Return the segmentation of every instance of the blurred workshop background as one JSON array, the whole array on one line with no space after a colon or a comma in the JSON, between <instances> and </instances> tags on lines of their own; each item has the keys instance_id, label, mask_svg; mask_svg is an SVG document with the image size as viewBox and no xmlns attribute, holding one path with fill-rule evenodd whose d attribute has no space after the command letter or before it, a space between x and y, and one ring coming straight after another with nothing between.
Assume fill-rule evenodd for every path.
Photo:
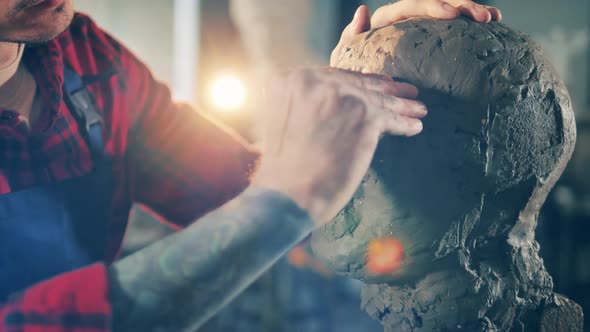
<instances>
[{"instance_id":1,"label":"blurred workshop background","mask_svg":"<svg viewBox=\"0 0 590 332\"><path fill-rule=\"evenodd\" d=\"M367 4L372 10L392 1L374 0L149 0L76 0L78 10L91 14L100 25L131 47L134 52L151 67L156 76L169 84L177 100L189 103L224 122L252 140L256 137L255 124L260 115L256 106L261 84L273 69L305 64L327 64L330 52L358 5ZM565 174L545 204L537 232L546 266L554 279L556 291L564 294L581 304L585 310L587 331L590 324L590 230L590 51L590 2L586 0L500 0L496 1L479 1L502 8L505 23L531 35L542 45L568 86L576 110L578 125L578 142L574 157ZM332 276L315 260L304 243L275 267L202 330L207 331L340 331L381 331L381 327L360 310L359 287L357 282ZM170 232L141 207L137 207L133 214L132 226L127 235L125 252L131 252Z\"/></svg>"}]
</instances>

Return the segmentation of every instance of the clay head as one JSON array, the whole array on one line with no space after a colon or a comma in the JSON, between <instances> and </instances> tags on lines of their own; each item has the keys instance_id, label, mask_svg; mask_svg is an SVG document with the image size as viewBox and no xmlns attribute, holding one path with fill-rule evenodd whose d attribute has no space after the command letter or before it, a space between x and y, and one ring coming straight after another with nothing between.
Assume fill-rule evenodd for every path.
<instances>
[{"instance_id":1,"label":"clay head","mask_svg":"<svg viewBox=\"0 0 590 332\"><path fill-rule=\"evenodd\" d=\"M534 236L537 215L548 192L562 172L571 155L575 141L575 125L569 97L564 86L538 47L526 36L499 23L481 24L463 19L440 21L419 19L407 21L358 36L339 57L337 67L370 73L381 73L415 85L420 89L420 98L430 110L421 135L412 138L388 137L383 139L376 153L369 173L353 199L334 221L316 232L313 237L314 250L327 265L336 272L372 283L414 280L459 264L476 275L486 262L496 271L503 265L527 265L526 253L539 251ZM392 272L376 275L367 269L367 249L372 240L392 237L403 245L403 257L400 266ZM536 267L524 266L523 271L542 269L542 261Z\"/></svg>"}]
</instances>

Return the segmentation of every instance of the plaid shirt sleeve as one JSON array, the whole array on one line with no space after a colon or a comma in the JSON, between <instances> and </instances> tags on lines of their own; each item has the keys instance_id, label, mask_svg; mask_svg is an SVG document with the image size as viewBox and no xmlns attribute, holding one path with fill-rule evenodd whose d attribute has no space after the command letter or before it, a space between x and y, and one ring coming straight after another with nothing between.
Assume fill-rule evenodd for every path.
<instances>
[{"instance_id":1,"label":"plaid shirt sleeve","mask_svg":"<svg viewBox=\"0 0 590 332\"><path fill-rule=\"evenodd\" d=\"M120 44L117 48L122 51L121 64L127 73L127 91L136 103L130 110L132 112L127 151L130 162L130 176L132 196L133 200L146 206L177 226L185 226L206 213L220 206L236 196L249 185L249 178L259 155L235 134L206 115L195 110L190 107L173 102L168 87L154 79L148 69Z\"/></svg>"},{"instance_id":2,"label":"plaid shirt sleeve","mask_svg":"<svg viewBox=\"0 0 590 332\"><path fill-rule=\"evenodd\" d=\"M19 294L13 295L8 302L0 305L0 332L104 332L111 331L111 309L108 299L107 273L104 264L96 264L85 268L64 274L31 287Z\"/></svg>"}]
</instances>

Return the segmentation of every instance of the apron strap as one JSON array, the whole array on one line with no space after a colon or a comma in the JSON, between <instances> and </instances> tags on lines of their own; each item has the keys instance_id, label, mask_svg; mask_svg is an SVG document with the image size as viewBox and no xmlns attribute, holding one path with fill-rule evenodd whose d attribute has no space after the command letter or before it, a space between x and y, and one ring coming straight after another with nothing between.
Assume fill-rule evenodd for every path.
<instances>
[{"instance_id":1,"label":"apron strap","mask_svg":"<svg viewBox=\"0 0 590 332\"><path fill-rule=\"evenodd\" d=\"M100 112L93 96L86 87L81 77L76 72L66 65L64 68L64 94L65 100L77 119L83 131L83 134L87 140L95 163L101 160L104 155L104 143L102 130L103 128L103 118Z\"/></svg>"},{"instance_id":2,"label":"apron strap","mask_svg":"<svg viewBox=\"0 0 590 332\"><path fill-rule=\"evenodd\" d=\"M112 177L111 158L105 153L103 133L104 123L102 113L99 109L93 94L87 88L87 79L76 73L71 67L64 65L64 100L80 127L81 133L89 147L94 165L93 173L87 177L87 181L83 183L68 189L68 194L80 198L75 204L75 215L71 221L76 225L75 231L78 240L85 245L92 261L103 260L105 256L105 246L107 235L107 222L112 196ZM94 211L94 221L90 222L85 219L92 219L85 216L85 210ZM108 73L109 78L112 73Z\"/></svg>"}]
</instances>

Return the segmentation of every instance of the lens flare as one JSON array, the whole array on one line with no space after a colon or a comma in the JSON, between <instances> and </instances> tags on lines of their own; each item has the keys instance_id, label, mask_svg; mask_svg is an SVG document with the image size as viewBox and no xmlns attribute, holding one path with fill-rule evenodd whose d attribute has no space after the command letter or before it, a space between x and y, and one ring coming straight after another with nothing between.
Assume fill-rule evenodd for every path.
<instances>
[{"instance_id":1,"label":"lens flare","mask_svg":"<svg viewBox=\"0 0 590 332\"><path fill-rule=\"evenodd\" d=\"M308 253L304 247L300 246L296 247L289 252L287 256L288 262L292 265L300 269L307 269L313 271L322 275L329 278L332 274L319 260Z\"/></svg>"},{"instance_id":2,"label":"lens flare","mask_svg":"<svg viewBox=\"0 0 590 332\"><path fill-rule=\"evenodd\" d=\"M299 268L302 268L306 266L308 262L308 258L309 258L304 248L300 247L297 247L293 249L288 253L288 261L293 265Z\"/></svg>"},{"instance_id":3,"label":"lens flare","mask_svg":"<svg viewBox=\"0 0 590 332\"><path fill-rule=\"evenodd\" d=\"M392 273L400 267L403 259L403 245L399 240L392 238L383 238L374 240L369 243L367 255L367 263L366 267L369 273L376 275L384 275Z\"/></svg>"},{"instance_id":4,"label":"lens flare","mask_svg":"<svg viewBox=\"0 0 590 332\"><path fill-rule=\"evenodd\" d=\"M236 77L232 76L221 76L214 81L211 87L210 94L213 105L223 111L232 111L238 109L244 105L246 96L246 90L242 81Z\"/></svg>"}]
</instances>

